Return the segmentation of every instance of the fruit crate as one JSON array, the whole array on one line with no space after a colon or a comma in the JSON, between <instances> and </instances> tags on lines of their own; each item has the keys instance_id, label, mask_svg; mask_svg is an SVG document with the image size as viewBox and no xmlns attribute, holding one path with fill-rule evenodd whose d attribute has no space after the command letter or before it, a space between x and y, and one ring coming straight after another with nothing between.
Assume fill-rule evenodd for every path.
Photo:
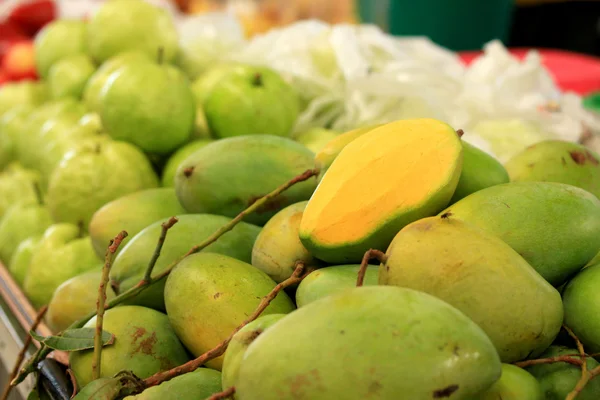
<instances>
[{"instance_id":1,"label":"fruit crate","mask_svg":"<svg viewBox=\"0 0 600 400\"><path fill-rule=\"evenodd\" d=\"M18 357L24 346L31 327L37 315L36 311L4 265L0 262L0 392L4 391L9 382L11 372ZM65 394L69 393L69 382L64 370L68 361L66 353L60 352L52 352L48 363L40 364L40 387L53 399L63 399ZM35 378L31 374L23 383L14 388L7 400L18 400L25 399L36 384ZM46 337L52 333L49 327L43 321L36 327L36 333ZM39 346L38 342L32 341L27 348L24 359L26 360Z\"/></svg>"}]
</instances>

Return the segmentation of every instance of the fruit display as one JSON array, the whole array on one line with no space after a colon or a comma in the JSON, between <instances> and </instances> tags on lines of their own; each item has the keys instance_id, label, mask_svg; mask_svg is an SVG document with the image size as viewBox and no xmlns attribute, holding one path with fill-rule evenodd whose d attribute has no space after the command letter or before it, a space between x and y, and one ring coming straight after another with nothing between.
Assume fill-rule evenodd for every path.
<instances>
[{"instance_id":1,"label":"fruit display","mask_svg":"<svg viewBox=\"0 0 600 400\"><path fill-rule=\"evenodd\" d=\"M33 375L31 398L106 400L196 399L279 400L362 399L547 400L600 399L600 318L600 155L581 141L584 128L594 136L597 122L566 94L561 108L549 114L543 94L534 113L522 118L529 104L483 114L472 96L472 81L485 86L485 73L471 68L456 103L446 103L443 71L436 82L420 87L422 98L407 84L402 105L393 101L394 84L380 98L369 87L381 87L395 63L385 53L396 44L388 36L366 72L338 63L366 58L365 31L355 31L347 54L330 52L351 28L337 25L313 52L314 65L300 62L287 74L288 56L269 40L309 26L304 22L251 39L234 57L191 68L181 58L189 50L179 20L146 0L121 0L102 3L87 19L57 18L37 33L33 48L39 80L4 83L0 88L0 273L5 269L39 318L28 329L37 350L16 365L4 394ZM66 378L60 390L38 369L51 358ZM434 53L419 54L410 52L419 74L433 76ZM264 44L272 44L278 59L260 63ZM509 100L519 88L488 87ZM525 130L531 135L510 143L506 135L520 136ZM342 79L355 86L339 94ZM36 331L39 322L49 327L50 335ZM490 109L507 100L490 97ZM371 30L370 45L384 36ZM318 86L313 78L330 74Z\"/></svg>"}]
</instances>

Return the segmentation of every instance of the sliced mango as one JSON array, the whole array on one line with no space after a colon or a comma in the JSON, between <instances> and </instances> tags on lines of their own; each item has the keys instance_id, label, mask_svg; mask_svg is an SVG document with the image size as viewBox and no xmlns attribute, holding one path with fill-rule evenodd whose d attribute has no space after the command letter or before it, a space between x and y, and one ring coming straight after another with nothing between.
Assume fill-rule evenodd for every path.
<instances>
[{"instance_id":1,"label":"sliced mango","mask_svg":"<svg viewBox=\"0 0 600 400\"><path fill-rule=\"evenodd\" d=\"M434 215L447 205L456 189L461 172L463 159L463 149L460 138L452 127L445 123L434 119L425 118L397 121L383 125L364 134L347 144L333 162L307 204L300 226L299 235L304 246L316 257L330 263L358 263L369 248L385 250L398 231L408 224L421 218Z\"/></svg>"}]
</instances>

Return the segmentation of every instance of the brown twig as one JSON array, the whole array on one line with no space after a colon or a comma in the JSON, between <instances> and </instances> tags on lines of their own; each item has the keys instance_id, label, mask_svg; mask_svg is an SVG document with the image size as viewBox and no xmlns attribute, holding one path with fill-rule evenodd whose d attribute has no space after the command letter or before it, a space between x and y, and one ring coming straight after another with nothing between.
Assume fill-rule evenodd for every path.
<instances>
[{"instance_id":1,"label":"brown twig","mask_svg":"<svg viewBox=\"0 0 600 400\"><path fill-rule=\"evenodd\" d=\"M580 357L580 355L576 355L575 357L564 355L560 355L562 356L557 356L545 358L538 359L526 360L514 363L513 365L518 366L516 367L524 368L536 365L545 364L555 363L560 362L565 362L573 365L580 366L584 361L580 358L574 358L576 357Z\"/></svg>"},{"instance_id":2,"label":"brown twig","mask_svg":"<svg viewBox=\"0 0 600 400\"><path fill-rule=\"evenodd\" d=\"M229 388L220 392L214 394L210 396L207 400L220 400L230 398L234 395L236 391L235 386L234 388L233 386Z\"/></svg>"},{"instance_id":3,"label":"brown twig","mask_svg":"<svg viewBox=\"0 0 600 400\"><path fill-rule=\"evenodd\" d=\"M109 280L109 274L114 258L116 252L121 243L128 235L126 231L121 231L115 238L111 240L107 249L105 256L105 263L103 269L101 281L98 291L96 329L94 339L94 350L92 362L92 375L94 380L99 378L101 373L101 366L102 338L103 319L105 308L107 284Z\"/></svg>"},{"instance_id":4,"label":"brown twig","mask_svg":"<svg viewBox=\"0 0 600 400\"><path fill-rule=\"evenodd\" d=\"M319 170L314 169L306 171L292 179L256 201L235 218L212 235L199 245L195 246L183 256L171 263L164 272L160 274L149 283L145 285L139 284L113 298L105 306L105 310L113 307L136 296L147 287L156 283L167 276L175 266L184 258L201 250L214 242L221 236L232 229L246 216L255 211L266 203L296 184L309 179L314 176L318 175ZM52 350L43 345L38 350L26 363L15 378L11 382L11 386L15 386L21 382L31 373L35 371L35 365L49 354ZM94 311L72 324L68 329L73 329L80 328L91 318L95 315Z\"/></svg>"},{"instance_id":5,"label":"brown twig","mask_svg":"<svg viewBox=\"0 0 600 400\"><path fill-rule=\"evenodd\" d=\"M312 272L312 269L305 269L303 262L297 262L295 271L289 278L276 285L261 301L253 313L234 330L228 337L215 347L196 358L184 364L167 371L160 372L144 380L145 387L149 387L157 385L185 373L191 372L202 366L207 362L224 354L233 336L246 325L258 318L261 314L284 288L300 283L308 273Z\"/></svg>"},{"instance_id":6,"label":"brown twig","mask_svg":"<svg viewBox=\"0 0 600 400\"><path fill-rule=\"evenodd\" d=\"M161 234L157 243L155 250L147 268L143 279L141 284L149 284L152 280L151 275L155 265L161 253L167 234L168 230L175 225L179 220L175 217L171 217L169 220L161 224Z\"/></svg>"},{"instance_id":7,"label":"brown twig","mask_svg":"<svg viewBox=\"0 0 600 400\"><path fill-rule=\"evenodd\" d=\"M584 348L582 343L579 339L571 329L565 325L562 325L564 329L575 342L579 354L582 358L581 369L581 376L577 383L575 387L567 396L565 400L574 400L581 392L585 387L590 380L595 376L593 372L596 369L599 370L596 374L600 374L600 367L591 371L588 371Z\"/></svg>"},{"instance_id":8,"label":"brown twig","mask_svg":"<svg viewBox=\"0 0 600 400\"><path fill-rule=\"evenodd\" d=\"M18 375L19 368L32 341L32 335L27 335L22 348L17 356L15 363L8 380L10 382ZM34 331L42 320L47 310L47 306L43 306L39 311L36 317L31 326L30 330ZM13 386L11 385L7 385L4 390L2 394L1 400L7 400Z\"/></svg>"},{"instance_id":9,"label":"brown twig","mask_svg":"<svg viewBox=\"0 0 600 400\"><path fill-rule=\"evenodd\" d=\"M364 279L368 265L369 260L373 258L378 259L381 263L385 263L388 257L382 251L375 249L369 249L364 255L362 260L358 274L356 286L358 287L363 286Z\"/></svg>"}]
</instances>

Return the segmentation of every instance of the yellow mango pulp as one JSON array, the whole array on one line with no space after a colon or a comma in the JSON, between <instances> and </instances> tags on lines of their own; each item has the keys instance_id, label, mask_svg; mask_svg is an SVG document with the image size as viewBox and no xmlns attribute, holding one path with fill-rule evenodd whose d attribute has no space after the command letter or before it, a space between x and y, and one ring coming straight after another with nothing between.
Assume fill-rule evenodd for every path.
<instances>
[{"instance_id":1,"label":"yellow mango pulp","mask_svg":"<svg viewBox=\"0 0 600 400\"><path fill-rule=\"evenodd\" d=\"M452 127L443 122L433 119L414 119L397 121L383 125L364 134L347 144L333 162L310 199L303 214L299 232L302 243L316 257L331 263L347 263L360 262L364 252L371 248L385 250L397 232L406 225L423 217L434 215L447 205L456 188L462 168L463 150L460 139Z\"/></svg>"}]
</instances>

